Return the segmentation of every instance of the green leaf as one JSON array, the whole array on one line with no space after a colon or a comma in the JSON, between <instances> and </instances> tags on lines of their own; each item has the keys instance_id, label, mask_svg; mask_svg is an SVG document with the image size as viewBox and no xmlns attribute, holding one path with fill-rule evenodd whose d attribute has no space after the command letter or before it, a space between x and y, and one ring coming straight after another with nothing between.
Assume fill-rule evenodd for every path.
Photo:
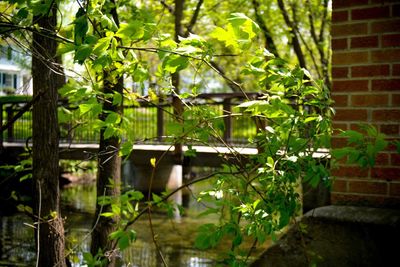
<instances>
[{"instance_id":1,"label":"green leaf","mask_svg":"<svg viewBox=\"0 0 400 267\"><path fill-rule=\"evenodd\" d=\"M134 40L141 39L144 35L144 30L143 23L139 21L135 20L133 21L128 22L130 23L121 23L119 28L115 35L120 38L123 39Z\"/></svg>"},{"instance_id":2,"label":"green leaf","mask_svg":"<svg viewBox=\"0 0 400 267\"><path fill-rule=\"evenodd\" d=\"M158 203L162 202L162 198L156 194L154 193L152 193L153 202L157 204Z\"/></svg>"},{"instance_id":3,"label":"green leaf","mask_svg":"<svg viewBox=\"0 0 400 267\"><path fill-rule=\"evenodd\" d=\"M144 196L142 192L138 191L131 190L126 193L128 197L128 198L130 201L135 200L140 200L144 198Z\"/></svg>"},{"instance_id":4,"label":"green leaf","mask_svg":"<svg viewBox=\"0 0 400 267\"><path fill-rule=\"evenodd\" d=\"M113 125L117 124L121 122L121 117L118 113L114 112L110 112L107 116L105 120L105 123L108 124Z\"/></svg>"},{"instance_id":5,"label":"green leaf","mask_svg":"<svg viewBox=\"0 0 400 267\"><path fill-rule=\"evenodd\" d=\"M80 115L83 115L89 112L93 109L95 104L80 104L79 107Z\"/></svg>"},{"instance_id":6,"label":"green leaf","mask_svg":"<svg viewBox=\"0 0 400 267\"><path fill-rule=\"evenodd\" d=\"M84 9L83 8L79 8L75 16L74 25L74 41L76 45L82 45L84 42L85 37L88 30L88 23L86 13Z\"/></svg>"},{"instance_id":7,"label":"green leaf","mask_svg":"<svg viewBox=\"0 0 400 267\"><path fill-rule=\"evenodd\" d=\"M71 52L75 50L75 45L70 43L62 43L58 46L57 53L58 55L67 54L65 53Z\"/></svg>"},{"instance_id":8,"label":"green leaf","mask_svg":"<svg viewBox=\"0 0 400 267\"><path fill-rule=\"evenodd\" d=\"M203 250L214 247L219 243L223 235L222 231L217 227L213 224L205 224L199 227L197 236L195 240L195 244L194 244L196 248Z\"/></svg>"},{"instance_id":9,"label":"green leaf","mask_svg":"<svg viewBox=\"0 0 400 267\"><path fill-rule=\"evenodd\" d=\"M340 159L348 155L352 149L353 148L348 148L347 147L343 148L333 149L331 152L332 157L338 159Z\"/></svg>"},{"instance_id":10,"label":"green leaf","mask_svg":"<svg viewBox=\"0 0 400 267\"><path fill-rule=\"evenodd\" d=\"M217 208L207 208L207 209L196 216L200 217L207 216L207 215L214 214L218 214L220 210Z\"/></svg>"},{"instance_id":11,"label":"green leaf","mask_svg":"<svg viewBox=\"0 0 400 267\"><path fill-rule=\"evenodd\" d=\"M164 71L171 73L174 73L184 69L188 66L189 62L188 58L186 57L174 54L170 54L172 55L167 56L163 62L163 67Z\"/></svg>"},{"instance_id":12,"label":"green leaf","mask_svg":"<svg viewBox=\"0 0 400 267\"><path fill-rule=\"evenodd\" d=\"M107 15L103 14L100 19L100 22L103 28L106 28L112 31L117 31L117 26L113 19L108 17Z\"/></svg>"},{"instance_id":13,"label":"green leaf","mask_svg":"<svg viewBox=\"0 0 400 267\"><path fill-rule=\"evenodd\" d=\"M228 20L233 26L237 28L241 27L243 31L249 34L250 38L252 38L256 36L256 35L260 30L259 26L252 20L244 14L242 13L232 13L228 19Z\"/></svg>"},{"instance_id":14,"label":"green leaf","mask_svg":"<svg viewBox=\"0 0 400 267\"><path fill-rule=\"evenodd\" d=\"M109 126L105 128L104 134L104 138L107 139L111 138L113 136L117 136L118 131L117 130L115 127Z\"/></svg>"},{"instance_id":15,"label":"green leaf","mask_svg":"<svg viewBox=\"0 0 400 267\"><path fill-rule=\"evenodd\" d=\"M364 136L362 133L352 130L347 130L340 134L339 136L344 137L348 137L348 142L351 143L357 144L358 143L363 142Z\"/></svg>"},{"instance_id":16,"label":"green leaf","mask_svg":"<svg viewBox=\"0 0 400 267\"><path fill-rule=\"evenodd\" d=\"M79 64L83 64L84 61L91 55L92 51L92 46L91 46L87 44L82 44L84 45L79 46L75 54L74 60L78 61Z\"/></svg>"},{"instance_id":17,"label":"green leaf","mask_svg":"<svg viewBox=\"0 0 400 267\"><path fill-rule=\"evenodd\" d=\"M32 178L32 173L27 173L29 174L24 175L19 179L20 181L21 182Z\"/></svg>"},{"instance_id":18,"label":"green leaf","mask_svg":"<svg viewBox=\"0 0 400 267\"><path fill-rule=\"evenodd\" d=\"M267 164L270 168L274 168L275 163L273 158L269 156L267 159Z\"/></svg>"},{"instance_id":19,"label":"green leaf","mask_svg":"<svg viewBox=\"0 0 400 267\"><path fill-rule=\"evenodd\" d=\"M115 214L112 212L105 212L101 214L101 216L106 217L113 217Z\"/></svg>"},{"instance_id":20,"label":"green leaf","mask_svg":"<svg viewBox=\"0 0 400 267\"><path fill-rule=\"evenodd\" d=\"M130 141L128 141L124 143L121 146L120 150L120 154L123 156L127 156L132 152L133 148L133 143Z\"/></svg>"},{"instance_id":21,"label":"green leaf","mask_svg":"<svg viewBox=\"0 0 400 267\"><path fill-rule=\"evenodd\" d=\"M122 103L122 94L115 92L113 96L113 103L111 104L115 105L118 105Z\"/></svg>"},{"instance_id":22,"label":"green leaf","mask_svg":"<svg viewBox=\"0 0 400 267\"><path fill-rule=\"evenodd\" d=\"M17 21L20 21L27 18L29 14L28 8L26 7L19 9L18 11L16 15L15 14L15 19L17 19Z\"/></svg>"},{"instance_id":23,"label":"green leaf","mask_svg":"<svg viewBox=\"0 0 400 267\"><path fill-rule=\"evenodd\" d=\"M239 47L238 43L236 39L236 36L232 27L228 25L227 30L223 29L224 28L217 27L211 32L210 36L215 39L224 43L227 48L231 47L233 50L237 50Z\"/></svg>"},{"instance_id":24,"label":"green leaf","mask_svg":"<svg viewBox=\"0 0 400 267\"><path fill-rule=\"evenodd\" d=\"M128 236L125 235L121 237L118 241L118 245L121 251L122 250L123 250L127 248L128 246L129 248L130 241Z\"/></svg>"},{"instance_id":25,"label":"green leaf","mask_svg":"<svg viewBox=\"0 0 400 267\"><path fill-rule=\"evenodd\" d=\"M110 45L111 41L113 38L113 36L106 36L108 37L104 37L98 40L96 44L93 49L93 54L99 56L106 52Z\"/></svg>"},{"instance_id":26,"label":"green leaf","mask_svg":"<svg viewBox=\"0 0 400 267\"><path fill-rule=\"evenodd\" d=\"M397 153L400 154L400 140L399 142L398 140L393 143L395 144Z\"/></svg>"}]
</instances>

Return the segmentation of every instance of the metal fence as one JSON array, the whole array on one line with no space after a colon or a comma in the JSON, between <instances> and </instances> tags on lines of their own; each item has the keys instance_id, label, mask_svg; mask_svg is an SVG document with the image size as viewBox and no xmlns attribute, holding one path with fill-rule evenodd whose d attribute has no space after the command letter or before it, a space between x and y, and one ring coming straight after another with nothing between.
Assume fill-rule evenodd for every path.
<instances>
[{"instance_id":1,"label":"metal fence","mask_svg":"<svg viewBox=\"0 0 400 267\"><path fill-rule=\"evenodd\" d=\"M184 113L183 120L179 120L183 132L188 131L186 138L179 141L185 144L195 144L201 142L197 136L203 133L202 128L207 127L213 127L214 132L207 142L225 142L231 144L248 144L248 139L256 135L256 126L252 118L243 113L237 106L243 99L242 94L231 94L203 94L191 99L183 100ZM168 97L156 104L145 100L139 100L138 105L124 106L124 118L121 126L124 130L123 138L146 144L157 144L170 143L176 136L177 121L171 97ZM83 115L79 113L79 108L60 103L59 113L60 127L60 142L77 144L98 143L100 134L99 119L89 112ZM28 110L0 134L0 142L26 142L32 136L32 110ZM0 98L0 120L2 124L2 128L29 102L30 98ZM203 117L203 122L195 121L195 113L200 114L203 112L209 115ZM188 125L192 125L194 129L183 129ZM258 94L252 93L250 97L255 98Z\"/></svg>"}]
</instances>

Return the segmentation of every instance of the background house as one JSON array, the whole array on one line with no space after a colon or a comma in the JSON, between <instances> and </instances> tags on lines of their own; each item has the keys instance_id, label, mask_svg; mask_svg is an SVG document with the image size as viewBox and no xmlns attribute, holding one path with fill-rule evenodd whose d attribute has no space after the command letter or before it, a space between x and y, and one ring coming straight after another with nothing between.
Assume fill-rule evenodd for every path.
<instances>
[{"instance_id":1,"label":"background house","mask_svg":"<svg viewBox=\"0 0 400 267\"><path fill-rule=\"evenodd\" d=\"M8 46L0 46L0 95L21 94L32 94L32 85L30 72L29 68L30 60Z\"/></svg>"}]
</instances>

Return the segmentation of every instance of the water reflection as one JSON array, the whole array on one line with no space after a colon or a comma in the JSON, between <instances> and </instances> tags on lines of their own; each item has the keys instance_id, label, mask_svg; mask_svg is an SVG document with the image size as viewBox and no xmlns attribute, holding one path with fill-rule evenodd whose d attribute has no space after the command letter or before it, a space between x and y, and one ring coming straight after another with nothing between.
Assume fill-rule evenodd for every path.
<instances>
[{"instance_id":1,"label":"water reflection","mask_svg":"<svg viewBox=\"0 0 400 267\"><path fill-rule=\"evenodd\" d=\"M30 223L30 219L24 215L19 214L12 216L4 216L0 218L0 266L30 266L34 262L36 257L33 236L34 238L34 233L33 228L27 225L27 223Z\"/></svg>"},{"instance_id":2,"label":"water reflection","mask_svg":"<svg viewBox=\"0 0 400 267\"><path fill-rule=\"evenodd\" d=\"M171 220L160 214L152 214L153 227L157 235L157 239L165 259L169 266L213 266L218 255L214 253L195 250L192 245L197 227L204 222L188 217L181 218L179 221ZM76 259L72 266L82 266L83 252L90 251L90 234L95 206L95 200L96 194L94 185L79 185L68 187L62 190L62 214L65 219L65 228L68 253ZM34 231L31 226L32 222L30 218L22 214L17 214L0 218L0 266L33 266L35 262ZM143 217L132 226L138 234L137 239L133 246L124 252L123 257L124 266L162 266L162 262L153 244L151 232L148 225L147 215Z\"/></svg>"},{"instance_id":3,"label":"water reflection","mask_svg":"<svg viewBox=\"0 0 400 267\"><path fill-rule=\"evenodd\" d=\"M194 250L193 245L196 228L205 221L188 217L184 217L178 220L168 219L165 215L159 214L153 214L152 219L153 227L164 258L170 267L190 266L197 267L215 266L215 260L218 256L217 253ZM64 214L66 218L65 224L69 246L73 248L77 260L82 260L82 252L89 251L90 245L90 230L95 207L95 190L94 186L81 186L63 189L62 198ZM137 239L135 243L123 253L122 260L126 266L163 266L162 261L157 252L153 243L147 215L134 223L133 228L137 233ZM77 199L81 199L80 203L75 203ZM75 266L80 266L79 262L72 265Z\"/></svg>"},{"instance_id":4,"label":"water reflection","mask_svg":"<svg viewBox=\"0 0 400 267\"><path fill-rule=\"evenodd\" d=\"M211 219L200 219L194 216L187 216L177 220L171 220L160 214L152 214L152 220L157 240L168 266L175 267L187 266L196 267L216 266L216 261L222 254L222 250L204 251L199 251L193 248L197 227L204 223L209 223ZM67 254L76 261L71 266L82 266L83 258L83 253L90 250L90 231L94 214L96 193L94 184L67 187L62 190L62 214L65 219L65 226L67 245ZM35 261L34 234L33 228L28 225L32 223L29 217L19 214L0 218L0 266L34 266ZM137 233L137 241L128 249L122 255L123 266L138 266L142 267L163 266L162 262L154 246L148 220L147 215L134 223L133 228ZM198 208L193 204L194 209L189 210L189 213ZM197 201L191 199L192 204Z\"/></svg>"}]
</instances>

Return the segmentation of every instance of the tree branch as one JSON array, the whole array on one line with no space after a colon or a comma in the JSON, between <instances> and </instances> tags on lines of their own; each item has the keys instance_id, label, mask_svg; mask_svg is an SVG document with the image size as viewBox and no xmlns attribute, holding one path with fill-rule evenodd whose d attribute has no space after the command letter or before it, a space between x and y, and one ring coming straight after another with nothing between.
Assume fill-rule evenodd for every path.
<instances>
[{"instance_id":1,"label":"tree branch","mask_svg":"<svg viewBox=\"0 0 400 267\"><path fill-rule=\"evenodd\" d=\"M265 48L267 49L277 57L279 57L278 51L276 46L272 38L270 30L267 27L264 20L260 14L259 11L260 3L256 0L252 0L252 3L255 15L256 21L260 27L263 33L265 40Z\"/></svg>"},{"instance_id":2,"label":"tree branch","mask_svg":"<svg viewBox=\"0 0 400 267\"><path fill-rule=\"evenodd\" d=\"M186 31L184 35L186 37L188 37L197 21L201 8L202 4L203 4L204 0L199 0L197 3L196 7L195 12L194 12L189 24L187 27Z\"/></svg>"},{"instance_id":3,"label":"tree branch","mask_svg":"<svg viewBox=\"0 0 400 267\"><path fill-rule=\"evenodd\" d=\"M165 7L169 12L169 13L173 14L174 13L174 9L170 6L163 0L160 0L161 5Z\"/></svg>"},{"instance_id":4,"label":"tree branch","mask_svg":"<svg viewBox=\"0 0 400 267\"><path fill-rule=\"evenodd\" d=\"M292 37L293 47L299 62L300 67L305 68L306 68L306 64L304 55L302 51L300 43L299 38L295 29L296 29L296 25L290 19L288 14L284 3L283 0L277 0L279 8L280 9L286 24L290 29L290 33Z\"/></svg>"}]
</instances>

